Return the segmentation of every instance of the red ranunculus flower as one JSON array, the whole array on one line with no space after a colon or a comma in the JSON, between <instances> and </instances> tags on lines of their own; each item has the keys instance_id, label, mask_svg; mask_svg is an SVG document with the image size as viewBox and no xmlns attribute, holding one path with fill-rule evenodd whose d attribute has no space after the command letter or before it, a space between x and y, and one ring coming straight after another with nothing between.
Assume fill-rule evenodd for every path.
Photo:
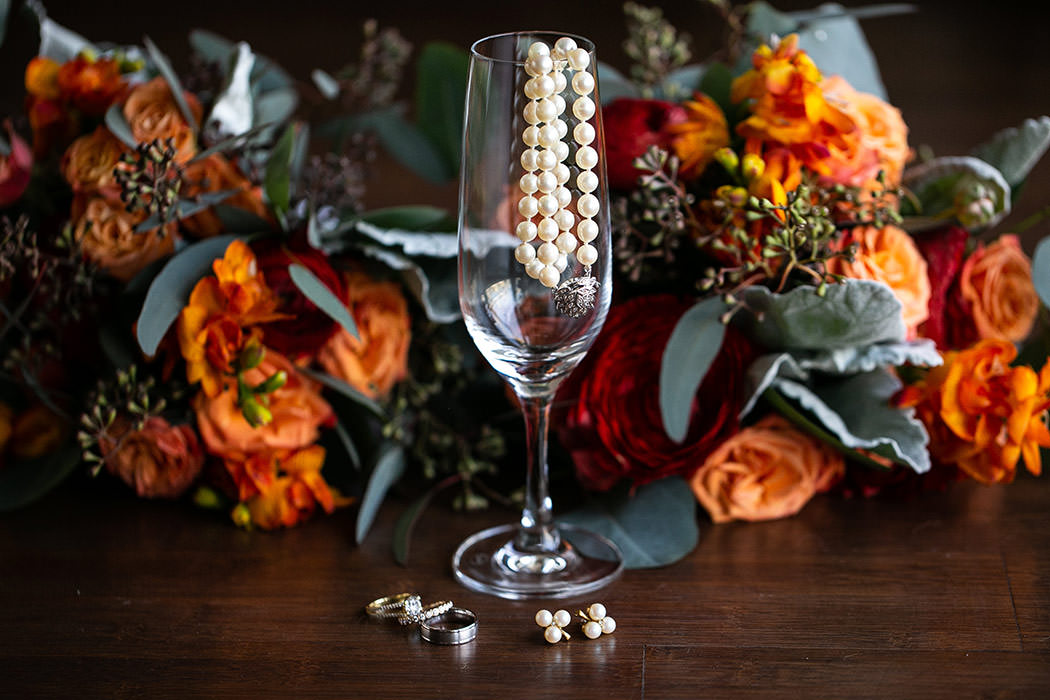
<instances>
[{"instance_id":1,"label":"red ranunculus flower","mask_svg":"<svg viewBox=\"0 0 1050 700\"><path fill-rule=\"evenodd\" d=\"M8 154L0 154L0 208L8 207L19 199L29 185L33 161L33 155L28 145L14 130L9 120L5 120L3 125L7 133L10 150Z\"/></svg>"},{"instance_id":2,"label":"red ranunculus flower","mask_svg":"<svg viewBox=\"0 0 1050 700\"><path fill-rule=\"evenodd\" d=\"M687 121L687 112L682 106L668 102L648 99L618 98L602 109L605 138L605 145L609 184L612 189L627 190L634 189L640 173L633 165L634 160L645 153L649 147L655 145L669 150L672 137L666 130L666 126Z\"/></svg>"},{"instance_id":3,"label":"red ranunculus flower","mask_svg":"<svg viewBox=\"0 0 1050 700\"><path fill-rule=\"evenodd\" d=\"M637 298L612 308L604 327L587 358L559 393L559 401L574 400L565 417L559 420L561 443L571 452L581 484L588 488L605 491L624 478L640 484L675 474L688 475L700 467L710 452L737 430L744 374L757 352L742 334L729 327L722 348L697 392L687 438L680 444L673 442L664 430L659 405L659 377L662 353L677 321L693 302L670 295L654 295Z\"/></svg>"},{"instance_id":4,"label":"red ranunculus flower","mask_svg":"<svg viewBox=\"0 0 1050 700\"><path fill-rule=\"evenodd\" d=\"M302 294L289 275L288 268L293 263L301 265L310 271L340 299L347 298L341 275L333 269L324 253L309 245L304 236L298 235L288 239L269 239L253 244L258 266L267 284L281 299L276 312L291 316L287 319L262 324L265 345L294 360L306 356L313 356L336 332L338 324Z\"/></svg>"},{"instance_id":5,"label":"red ranunculus flower","mask_svg":"<svg viewBox=\"0 0 1050 700\"><path fill-rule=\"evenodd\" d=\"M930 282L929 317L919 328L919 335L933 340L939 348L953 348L969 345L976 337L973 321L961 306L958 291L958 278L965 256L969 233L964 229L957 226L951 226L916 236L915 242L927 263L927 272Z\"/></svg>"}]
</instances>

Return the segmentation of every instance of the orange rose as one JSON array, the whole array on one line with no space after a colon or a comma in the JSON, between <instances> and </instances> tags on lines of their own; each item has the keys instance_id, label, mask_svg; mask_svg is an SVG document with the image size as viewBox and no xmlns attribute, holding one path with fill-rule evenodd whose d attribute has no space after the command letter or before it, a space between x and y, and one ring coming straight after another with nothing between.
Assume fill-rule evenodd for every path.
<instances>
[{"instance_id":1,"label":"orange rose","mask_svg":"<svg viewBox=\"0 0 1050 700\"><path fill-rule=\"evenodd\" d=\"M147 218L144 212L128 213L120 203L113 203L101 197L93 197L84 205L75 205L74 210L83 208L83 212L78 218L74 230L74 236L82 247L84 255L116 279L126 282L149 264L172 253L174 249L175 222L141 233L135 233L135 227Z\"/></svg>"},{"instance_id":2,"label":"orange rose","mask_svg":"<svg viewBox=\"0 0 1050 700\"><path fill-rule=\"evenodd\" d=\"M98 117L104 114L112 103L117 100L125 88L118 61L110 58L101 58L93 60L81 54L66 62L58 69L56 79L62 97L86 115Z\"/></svg>"},{"instance_id":3,"label":"orange rose","mask_svg":"<svg viewBox=\"0 0 1050 700\"><path fill-rule=\"evenodd\" d=\"M141 498L176 498L186 491L200 473L204 463L204 455L194 431L189 425L173 426L161 417L151 417L146 420L141 430L127 432L115 440L105 440L101 446L107 469L133 488Z\"/></svg>"},{"instance_id":4,"label":"orange rose","mask_svg":"<svg viewBox=\"0 0 1050 700\"><path fill-rule=\"evenodd\" d=\"M196 137L179 108L168 84L161 76L133 88L124 106L123 112L136 142L143 143L156 139L165 140L170 138L174 140L177 162L186 164L197 152ZM188 92L184 92L184 96L198 124L201 122L202 109L196 97Z\"/></svg>"},{"instance_id":5,"label":"orange rose","mask_svg":"<svg viewBox=\"0 0 1050 700\"><path fill-rule=\"evenodd\" d=\"M50 58L43 56L36 56L27 65L24 80L26 90L32 97L51 100L59 99L60 93L58 82L58 73L60 69L60 64Z\"/></svg>"},{"instance_id":6,"label":"orange rose","mask_svg":"<svg viewBox=\"0 0 1050 700\"><path fill-rule=\"evenodd\" d=\"M238 192L222 202L223 206L233 206L247 211L266 221L270 221L270 213L262 198L260 189L253 186L231 161L221 154L213 154L207 158L190 163L185 167L186 196L193 197L204 193L228 190L238 190ZM214 236L224 232L224 226L212 207L181 221L182 228L190 234L200 238Z\"/></svg>"},{"instance_id":7,"label":"orange rose","mask_svg":"<svg viewBox=\"0 0 1050 700\"><path fill-rule=\"evenodd\" d=\"M1032 279L1031 262L1023 251L1016 235L1006 234L987 247L980 243L976 250L965 262L960 273L959 282L960 295L971 313L980 339L996 339L1019 342L1025 339L1031 331L1038 313L1040 303Z\"/></svg>"},{"instance_id":8,"label":"orange rose","mask_svg":"<svg viewBox=\"0 0 1050 700\"><path fill-rule=\"evenodd\" d=\"M122 154L129 149L104 126L100 125L90 134L82 136L74 141L66 151L63 157L61 167L63 175L75 193L90 194L99 193L111 199L119 198L119 188L113 174Z\"/></svg>"},{"instance_id":9,"label":"orange rose","mask_svg":"<svg viewBox=\"0 0 1050 700\"><path fill-rule=\"evenodd\" d=\"M232 459L244 459L246 455L265 451L286 450L291 451L303 448L317 440L320 426L333 417L333 410L321 395L319 385L300 374L288 359L270 350L258 366L242 373L246 384L256 386L280 370L288 374L286 383L268 396L272 420L264 426L253 427L247 422L238 406L237 385L230 381L216 397L210 399L203 391L194 398L194 405L201 435L209 453Z\"/></svg>"},{"instance_id":10,"label":"orange rose","mask_svg":"<svg viewBox=\"0 0 1050 700\"><path fill-rule=\"evenodd\" d=\"M727 440L710 455L691 479L693 491L714 522L721 523L736 519L753 521L777 519L795 514L817 493L828 490L846 471L842 457L826 445L798 431L778 414L771 414L751 427L745 428Z\"/></svg>"},{"instance_id":11,"label":"orange rose","mask_svg":"<svg viewBox=\"0 0 1050 700\"><path fill-rule=\"evenodd\" d=\"M910 335L914 338L918 326L928 318L928 308L931 292L926 263L912 238L901 228L891 225L880 228L869 226L856 227L841 240L843 247L853 242L857 247L853 263L840 257L829 260L828 268L831 273L843 275L848 278L880 281L888 285L902 305L902 316Z\"/></svg>"},{"instance_id":12,"label":"orange rose","mask_svg":"<svg viewBox=\"0 0 1050 700\"><path fill-rule=\"evenodd\" d=\"M407 358L411 335L411 324L406 301L399 286L392 282L379 282L358 271L347 274L348 307L354 318L361 340L356 339L344 329L340 329L319 351L317 359L328 373L341 379L371 398L386 396L396 383L407 375Z\"/></svg>"}]
</instances>

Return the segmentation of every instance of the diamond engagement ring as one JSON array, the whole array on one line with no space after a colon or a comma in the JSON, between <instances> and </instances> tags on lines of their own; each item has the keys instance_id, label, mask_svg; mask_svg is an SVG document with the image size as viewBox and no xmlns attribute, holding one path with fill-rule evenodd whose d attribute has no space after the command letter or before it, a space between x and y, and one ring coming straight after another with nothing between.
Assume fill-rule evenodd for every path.
<instances>
[{"instance_id":1,"label":"diamond engagement ring","mask_svg":"<svg viewBox=\"0 0 1050 700\"><path fill-rule=\"evenodd\" d=\"M394 595L381 597L367 604L365 610L370 617L378 619L388 619L402 616L403 609L407 606L412 606L414 610L421 606L419 593L404 592Z\"/></svg>"},{"instance_id":2,"label":"diamond engagement ring","mask_svg":"<svg viewBox=\"0 0 1050 700\"><path fill-rule=\"evenodd\" d=\"M449 611L453 606L452 601L440 601L423 606L418 597L406 601L398 618L401 625L418 624L436 616L441 615Z\"/></svg>"}]
</instances>

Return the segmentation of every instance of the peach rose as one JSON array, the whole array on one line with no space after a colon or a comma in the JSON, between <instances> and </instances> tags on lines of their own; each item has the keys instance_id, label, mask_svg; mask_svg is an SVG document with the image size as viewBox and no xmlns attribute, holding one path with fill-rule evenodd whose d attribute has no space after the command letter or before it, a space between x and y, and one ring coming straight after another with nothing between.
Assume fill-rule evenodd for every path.
<instances>
[{"instance_id":1,"label":"peach rose","mask_svg":"<svg viewBox=\"0 0 1050 700\"><path fill-rule=\"evenodd\" d=\"M286 383L268 396L272 420L264 426L251 427L238 408L236 384L230 381L216 397L210 398L201 391L193 401L200 433L209 453L232 459L244 459L247 455L263 451L286 450L297 450L315 442L319 436L319 427L333 417L332 408L320 394L320 385L304 377L288 359L270 349L257 367L243 373L244 381L254 387L280 370L288 374Z\"/></svg>"},{"instance_id":2,"label":"peach rose","mask_svg":"<svg viewBox=\"0 0 1050 700\"><path fill-rule=\"evenodd\" d=\"M176 222L141 233L135 233L135 227L147 218L144 213L128 213L120 203L113 203L101 197L93 197L85 204L75 205L74 210L83 208L83 214L74 217L77 221L74 230L75 239L81 244L84 255L116 279L126 282L150 263L171 254L174 250Z\"/></svg>"},{"instance_id":3,"label":"peach rose","mask_svg":"<svg viewBox=\"0 0 1050 700\"><path fill-rule=\"evenodd\" d=\"M122 154L129 149L104 126L100 125L92 133L80 137L74 141L66 151L62 159L61 168L63 175L75 193L90 194L99 193L111 199L119 198L120 191L113 174Z\"/></svg>"},{"instance_id":4,"label":"peach rose","mask_svg":"<svg viewBox=\"0 0 1050 700\"><path fill-rule=\"evenodd\" d=\"M176 498L186 491L200 473L204 463L204 455L194 431L189 425L173 426L161 417L152 417L147 419L141 430L127 432L115 441L106 440L102 446L106 468L133 488L141 498Z\"/></svg>"},{"instance_id":5,"label":"peach rose","mask_svg":"<svg viewBox=\"0 0 1050 700\"><path fill-rule=\"evenodd\" d=\"M396 283L375 281L362 272L347 273L348 307L352 314L360 336L359 341L342 328L319 350L318 361L329 374L341 379L371 398L376 398L387 395L396 383L407 375L407 358L411 335L411 321L404 296Z\"/></svg>"},{"instance_id":6,"label":"peach rose","mask_svg":"<svg viewBox=\"0 0 1050 700\"><path fill-rule=\"evenodd\" d=\"M911 337L916 335L918 326L928 318L928 308L931 292L926 262L909 234L897 226L889 225L880 228L869 226L856 227L841 240L842 245L857 244L853 263L841 258L834 258L828 263L829 272L850 278L880 281L888 285L902 305L902 317Z\"/></svg>"},{"instance_id":7,"label":"peach rose","mask_svg":"<svg viewBox=\"0 0 1050 700\"><path fill-rule=\"evenodd\" d=\"M252 185L233 163L221 154L213 154L207 158L188 164L185 169L186 196L193 197L205 193L227 190L238 190L238 192L222 202L223 205L236 207L247 211L266 221L270 221L270 213L262 198L261 189ZM200 238L214 236L224 232L224 225L212 207L181 221L182 228L192 236Z\"/></svg>"},{"instance_id":8,"label":"peach rose","mask_svg":"<svg viewBox=\"0 0 1050 700\"><path fill-rule=\"evenodd\" d=\"M1023 251L1016 235L1006 233L986 248L982 243L965 262L960 273L959 282L960 295L969 308L980 339L994 339L1019 342L1025 339L1031 331L1039 310L1039 301L1032 279L1031 262Z\"/></svg>"},{"instance_id":9,"label":"peach rose","mask_svg":"<svg viewBox=\"0 0 1050 700\"><path fill-rule=\"evenodd\" d=\"M176 161L184 164L196 154L197 148L195 135L183 116L166 81L161 76L133 88L123 108L124 115L137 142L142 143L158 139L165 140L169 138L174 139L176 152ZM201 122L202 111L199 101L190 93L184 92L185 99L198 124Z\"/></svg>"},{"instance_id":10,"label":"peach rose","mask_svg":"<svg viewBox=\"0 0 1050 700\"><path fill-rule=\"evenodd\" d=\"M795 514L817 493L828 490L845 472L844 461L840 455L824 444L798 431L778 414L771 414L752 426L744 429L728 439L711 454L691 479L693 491L714 522L721 523L736 519L754 521L777 519Z\"/></svg>"}]
</instances>

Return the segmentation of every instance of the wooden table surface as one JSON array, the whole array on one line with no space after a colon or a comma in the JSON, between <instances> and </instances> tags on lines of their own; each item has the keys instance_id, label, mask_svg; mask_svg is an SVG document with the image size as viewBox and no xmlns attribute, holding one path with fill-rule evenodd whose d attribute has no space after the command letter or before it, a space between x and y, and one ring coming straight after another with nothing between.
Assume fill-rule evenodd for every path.
<instances>
[{"instance_id":1,"label":"wooden table surface","mask_svg":"<svg viewBox=\"0 0 1050 700\"><path fill-rule=\"evenodd\" d=\"M796 518L757 524L702 525L698 548L670 568L629 571L607 589L576 600L510 602L465 590L452 577L448 562L457 542L477 529L511 519L512 513L498 509L467 515L438 506L424 514L407 569L396 565L389 550L391 529L403 503L387 502L363 547L354 546L352 508L279 533L243 532L215 515L182 504L139 501L112 489L86 493L68 486L25 510L0 516L0 694L13 698L228 697L416 697L421 698L604 697L1036 698L1050 692L1050 479L1022 476L1011 486L990 488L968 483L917 498L856 500L819 496ZM478 613L481 625L476 641L455 648L430 645L407 628L370 621L362 607L374 597L414 589L427 600L449 599ZM601 600L620 624L614 634L591 642L579 634L557 645L547 645L532 618L539 607L581 608Z\"/></svg>"}]
</instances>

